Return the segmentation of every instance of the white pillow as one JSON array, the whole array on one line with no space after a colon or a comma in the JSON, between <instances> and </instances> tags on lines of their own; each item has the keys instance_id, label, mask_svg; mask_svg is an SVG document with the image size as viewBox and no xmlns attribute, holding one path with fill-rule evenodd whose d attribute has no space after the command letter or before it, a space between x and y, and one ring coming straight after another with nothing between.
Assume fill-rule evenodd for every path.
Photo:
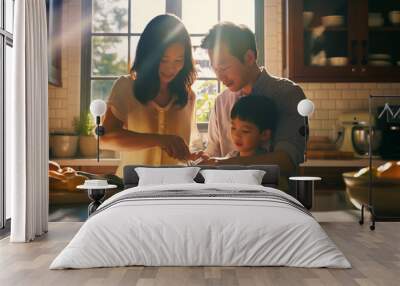
<instances>
[{"instance_id":1,"label":"white pillow","mask_svg":"<svg viewBox=\"0 0 400 286\"><path fill-rule=\"evenodd\" d=\"M244 184L257 185L261 185L264 176L266 172L262 170L223 170L208 169L200 171L200 172L204 178L206 183L227 183Z\"/></svg>"},{"instance_id":2,"label":"white pillow","mask_svg":"<svg viewBox=\"0 0 400 286\"><path fill-rule=\"evenodd\" d=\"M197 167L193 167L171 168L162 168L156 167L154 168L138 167L134 169L137 173L139 178L138 186L154 185L175 184L191 183L195 183L194 179L201 168Z\"/></svg>"}]
</instances>

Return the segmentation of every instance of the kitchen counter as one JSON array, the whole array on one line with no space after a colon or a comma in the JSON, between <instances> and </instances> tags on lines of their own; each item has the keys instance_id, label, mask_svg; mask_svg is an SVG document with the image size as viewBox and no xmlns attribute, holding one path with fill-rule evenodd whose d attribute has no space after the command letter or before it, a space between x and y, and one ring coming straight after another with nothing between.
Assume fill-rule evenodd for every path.
<instances>
[{"instance_id":1,"label":"kitchen counter","mask_svg":"<svg viewBox=\"0 0 400 286\"><path fill-rule=\"evenodd\" d=\"M64 166L68 166L72 167L77 166L118 166L121 159L117 158L100 158L99 162L98 163L96 158L50 158L50 160L58 163L59 165Z\"/></svg>"},{"instance_id":2,"label":"kitchen counter","mask_svg":"<svg viewBox=\"0 0 400 286\"><path fill-rule=\"evenodd\" d=\"M358 159L339 160L317 159L312 159L308 160L300 165L300 167L355 167L363 167L368 166L369 162L367 158L356 158ZM119 166L120 158L100 158L99 162L94 158L53 158L49 159L56 162L62 166ZM373 159L372 162L373 166L382 165L385 161L381 159Z\"/></svg>"},{"instance_id":3,"label":"kitchen counter","mask_svg":"<svg viewBox=\"0 0 400 286\"><path fill-rule=\"evenodd\" d=\"M355 158L357 159L352 159L332 160L324 159L326 160L318 159L312 159L308 160L300 165L300 167L365 167L369 165L369 159L367 158ZM386 162L387 161L385 161L381 159L373 159L372 161L372 165L374 166L378 166Z\"/></svg>"}]
</instances>

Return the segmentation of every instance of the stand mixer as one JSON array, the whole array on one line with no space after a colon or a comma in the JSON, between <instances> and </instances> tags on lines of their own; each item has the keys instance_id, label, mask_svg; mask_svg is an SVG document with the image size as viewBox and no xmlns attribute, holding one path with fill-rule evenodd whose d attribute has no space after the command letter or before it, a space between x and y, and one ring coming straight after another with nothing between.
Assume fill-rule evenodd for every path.
<instances>
[{"instance_id":1,"label":"stand mixer","mask_svg":"<svg viewBox=\"0 0 400 286\"><path fill-rule=\"evenodd\" d=\"M340 131L338 133L337 145L339 150L345 152L354 152L357 157L364 157L368 156L369 144L369 116L368 112L353 112L351 113L344 113L340 115L338 119L340 127ZM381 134L380 130L377 130L375 126L375 120L376 119L372 118L372 152L374 156L380 145L381 139Z\"/></svg>"}]
</instances>

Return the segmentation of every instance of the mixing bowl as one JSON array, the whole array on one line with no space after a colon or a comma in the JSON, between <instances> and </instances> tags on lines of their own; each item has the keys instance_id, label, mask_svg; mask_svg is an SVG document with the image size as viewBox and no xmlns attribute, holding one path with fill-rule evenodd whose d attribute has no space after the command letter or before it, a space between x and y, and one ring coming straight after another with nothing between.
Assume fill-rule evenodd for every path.
<instances>
[{"instance_id":1,"label":"mixing bowl","mask_svg":"<svg viewBox=\"0 0 400 286\"><path fill-rule=\"evenodd\" d=\"M354 126L352 129L352 140L353 146L356 151L359 155L367 155L369 151L369 127L367 126L360 125L358 126ZM372 148L372 154L376 153L376 152L379 148L381 144L382 138L382 134L381 130L377 130L376 128L372 128L372 136L371 140Z\"/></svg>"},{"instance_id":2,"label":"mixing bowl","mask_svg":"<svg viewBox=\"0 0 400 286\"><path fill-rule=\"evenodd\" d=\"M400 216L400 179L389 179L379 178L374 176L372 182L372 194L374 209L377 215L382 216ZM356 208L360 209L362 204L368 204L369 176L367 175L359 177L353 177L357 172L348 172L342 174L346 187L346 193L350 201Z\"/></svg>"}]
</instances>

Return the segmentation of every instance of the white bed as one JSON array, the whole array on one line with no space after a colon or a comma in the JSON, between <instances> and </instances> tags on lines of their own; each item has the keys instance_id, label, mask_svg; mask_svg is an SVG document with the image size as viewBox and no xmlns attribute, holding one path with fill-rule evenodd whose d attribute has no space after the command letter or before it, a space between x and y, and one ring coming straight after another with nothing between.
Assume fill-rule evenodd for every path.
<instances>
[{"instance_id":1,"label":"white bed","mask_svg":"<svg viewBox=\"0 0 400 286\"><path fill-rule=\"evenodd\" d=\"M233 184L203 184L194 183L157 186L143 186L127 189L111 197L101 205L96 213L87 220L72 240L51 264L50 269L107 267L135 265L156 266L277 266L351 268L351 265L314 218L308 214L306 210L298 206L298 202L290 196L276 189L262 186ZM158 192L168 192L176 194L170 197L153 197ZM226 193L226 196L213 195L217 192ZM189 196L197 192L202 196ZM153 195L146 199L146 192Z\"/></svg>"}]
</instances>

